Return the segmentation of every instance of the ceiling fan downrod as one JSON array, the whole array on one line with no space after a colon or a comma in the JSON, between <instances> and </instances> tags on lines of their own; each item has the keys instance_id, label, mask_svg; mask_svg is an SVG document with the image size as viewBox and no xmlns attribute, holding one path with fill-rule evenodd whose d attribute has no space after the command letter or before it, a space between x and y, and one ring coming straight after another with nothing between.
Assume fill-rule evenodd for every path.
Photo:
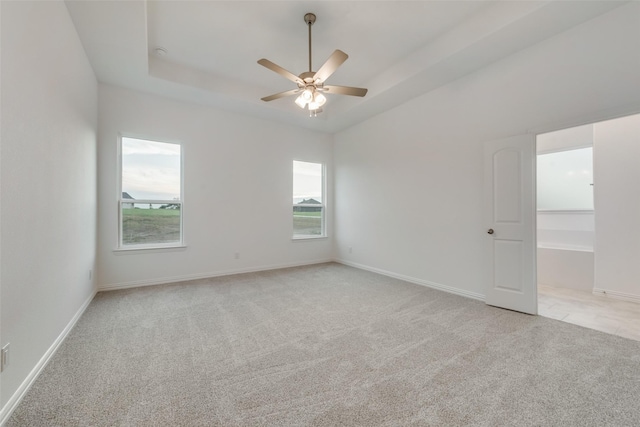
<instances>
[{"instance_id":1,"label":"ceiling fan downrod","mask_svg":"<svg viewBox=\"0 0 640 427\"><path fill-rule=\"evenodd\" d=\"M311 28L314 23L315 23L316 19L316 15L312 13L307 13L304 17L304 21L307 23L308 27L308 38L309 60L309 71L311 74L312 70L312 32Z\"/></svg>"}]
</instances>

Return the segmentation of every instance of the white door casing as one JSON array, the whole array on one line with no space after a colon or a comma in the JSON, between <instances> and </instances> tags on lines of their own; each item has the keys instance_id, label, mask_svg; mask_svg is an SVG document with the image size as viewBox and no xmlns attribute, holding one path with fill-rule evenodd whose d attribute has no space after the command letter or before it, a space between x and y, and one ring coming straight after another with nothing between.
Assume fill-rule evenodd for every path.
<instances>
[{"instance_id":1,"label":"white door casing","mask_svg":"<svg viewBox=\"0 0 640 427\"><path fill-rule=\"evenodd\" d=\"M535 135L521 135L504 139L485 143L484 150L485 230L487 262L486 295L486 304L531 314L537 314L536 245L535 202Z\"/></svg>"}]
</instances>

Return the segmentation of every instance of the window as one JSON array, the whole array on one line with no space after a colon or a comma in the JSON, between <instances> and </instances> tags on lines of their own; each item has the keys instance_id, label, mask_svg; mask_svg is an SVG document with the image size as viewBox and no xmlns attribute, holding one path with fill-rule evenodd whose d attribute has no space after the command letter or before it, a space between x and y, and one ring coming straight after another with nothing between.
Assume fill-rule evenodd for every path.
<instances>
[{"instance_id":1,"label":"window","mask_svg":"<svg viewBox=\"0 0 640 427\"><path fill-rule=\"evenodd\" d=\"M119 248L147 248L179 246L183 245L182 232L182 216L183 212L182 193L182 165L181 145L177 144L122 137L120 149L121 159L121 184L119 206L120 237Z\"/></svg>"},{"instance_id":2,"label":"window","mask_svg":"<svg viewBox=\"0 0 640 427\"><path fill-rule=\"evenodd\" d=\"M589 147L542 154L537 155L537 210L593 210L593 147Z\"/></svg>"},{"instance_id":3,"label":"window","mask_svg":"<svg viewBox=\"0 0 640 427\"><path fill-rule=\"evenodd\" d=\"M298 161L293 161L293 238L310 238L325 237L325 211L324 180L324 168L323 164Z\"/></svg>"}]
</instances>

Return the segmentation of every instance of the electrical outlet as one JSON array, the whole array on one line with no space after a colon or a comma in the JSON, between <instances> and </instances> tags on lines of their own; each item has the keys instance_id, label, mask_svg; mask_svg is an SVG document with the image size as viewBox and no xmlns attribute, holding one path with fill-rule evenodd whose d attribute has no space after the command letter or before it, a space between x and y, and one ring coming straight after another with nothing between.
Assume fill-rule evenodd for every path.
<instances>
[{"instance_id":1,"label":"electrical outlet","mask_svg":"<svg viewBox=\"0 0 640 427\"><path fill-rule=\"evenodd\" d=\"M234 257L235 259L239 259L240 258L240 254L239 252L235 252Z\"/></svg>"},{"instance_id":2,"label":"electrical outlet","mask_svg":"<svg viewBox=\"0 0 640 427\"><path fill-rule=\"evenodd\" d=\"M10 343L7 343L6 345L2 347L1 351L0 360L0 372L4 371L5 367L9 364L9 353Z\"/></svg>"},{"instance_id":3,"label":"electrical outlet","mask_svg":"<svg viewBox=\"0 0 640 427\"><path fill-rule=\"evenodd\" d=\"M90 268L89 273L89 280L93 279L92 278L92 271Z\"/></svg>"},{"instance_id":4,"label":"electrical outlet","mask_svg":"<svg viewBox=\"0 0 640 427\"><path fill-rule=\"evenodd\" d=\"M352 247L348 247L348 253L351 254L352 252Z\"/></svg>"}]
</instances>

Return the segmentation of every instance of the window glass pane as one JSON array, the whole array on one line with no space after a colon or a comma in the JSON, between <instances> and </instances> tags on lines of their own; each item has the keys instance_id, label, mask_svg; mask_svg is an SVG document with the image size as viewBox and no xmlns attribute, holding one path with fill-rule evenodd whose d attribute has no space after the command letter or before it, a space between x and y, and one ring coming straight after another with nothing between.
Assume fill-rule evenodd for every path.
<instances>
[{"instance_id":1,"label":"window glass pane","mask_svg":"<svg viewBox=\"0 0 640 427\"><path fill-rule=\"evenodd\" d=\"M293 233L294 237L301 237L312 236L319 237L324 235L323 174L323 165L319 163L313 163L297 161L293 161Z\"/></svg>"},{"instance_id":2,"label":"window glass pane","mask_svg":"<svg viewBox=\"0 0 640 427\"><path fill-rule=\"evenodd\" d=\"M160 243L171 243L180 242L180 223L181 205L168 203L166 204L152 204L130 203L122 202L122 244L127 245L149 244Z\"/></svg>"},{"instance_id":3,"label":"window glass pane","mask_svg":"<svg viewBox=\"0 0 640 427\"><path fill-rule=\"evenodd\" d=\"M306 203L323 203L322 186L323 181L322 176L322 164L297 161L293 161L293 204Z\"/></svg>"},{"instance_id":4,"label":"window glass pane","mask_svg":"<svg viewBox=\"0 0 640 427\"><path fill-rule=\"evenodd\" d=\"M167 200L180 200L181 178L180 164L181 148L178 144L165 143L122 137L122 192L127 194L134 199Z\"/></svg>"},{"instance_id":5,"label":"window glass pane","mask_svg":"<svg viewBox=\"0 0 640 427\"><path fill-rule=\"evenodd\" d=\"M537 155L537 208L541 210L593 210L593 148L585 148Z\"/></svg>"},{"instance_id":6,"label":"window glass pane","mask_svg":"<svg viewBox=\"0 0 640 427\"><path fill-rule=\"evenodd\" d=\"M322 207L309 207L293 206L293 233L297 236L303 235L310 236L322 236Z\"/></svg>"}]
</instances>

